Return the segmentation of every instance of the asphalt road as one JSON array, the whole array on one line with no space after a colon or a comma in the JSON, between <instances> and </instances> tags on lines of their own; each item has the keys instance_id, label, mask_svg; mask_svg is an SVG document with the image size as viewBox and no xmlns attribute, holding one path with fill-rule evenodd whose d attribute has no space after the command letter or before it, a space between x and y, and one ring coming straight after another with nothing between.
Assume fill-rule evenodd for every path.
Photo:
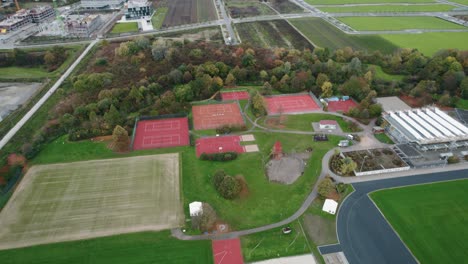
<instances>
[{"instance_id":1,"label":"asphalt road","mask_svg":"<svg viewBox=\"0 0 468 264\"><path fill-rule=\"evenodd\" d=\"M434 173L408 177L395 178L383 180L354 183L355 192L348 196L339 209L337 220L337 233L341 248L345 254L350 264L401 263L418 263L417 261L379 211L367 195L371 192L382 189L434 182L461 179L468 179L468 169L455 171Z\"/></svg>"}]
</instances>

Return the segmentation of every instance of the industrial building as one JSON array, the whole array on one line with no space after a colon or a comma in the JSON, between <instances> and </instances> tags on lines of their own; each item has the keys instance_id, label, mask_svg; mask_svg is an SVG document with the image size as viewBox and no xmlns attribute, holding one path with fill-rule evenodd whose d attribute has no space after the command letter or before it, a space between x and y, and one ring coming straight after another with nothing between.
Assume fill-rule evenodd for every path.
<instances>
[{"instance_id":1,"label":"industrial building","mask_svg":"<svg viewBox=\"0 0 468 264\"><path fill-rule=\"evenodd\" d=\"M72 15L68 16L65 22L67 33L73 36L80 37L89 37L102 23L100 16L95 14L92 15L88 14L83 15Z\"/></svg>"},{"instance_id":2,"label":"industrial building","mask_svg":"<svg viewBox=\"0 0 468 264\"><path fill-rule=\"evenodd\" d=\"M388 111L382 114L385 121L383 125L388 133L399 143L414 143L422 150L434 150L450 148L468 147L468 128L458 121L436 107L428 107L428 108L401 110L403 111Z\"/></svg>"},{"instance_id":3,"label":"industrial building","mask_svg":"<svg viewBox=\"0 0 468 264\"><path fill-rule=\"evenodd\" d=\"M125 1L123 0L81 0L81 6L86 9L115 9L120 8Z\"/></svg>"},{"instance_id":4,"label":"industrial building","mask_svg":"<svg viewBox=\"0 0 468 264\"><path fill-rule=\"evenodd\" d=\"M152 3L146 0L129 0L125 5L125 16L126 20L134 20L138 19L147 18L149 19L152 15L154 11L153 6L152 8Z\"/></svg>"}]
</instances>

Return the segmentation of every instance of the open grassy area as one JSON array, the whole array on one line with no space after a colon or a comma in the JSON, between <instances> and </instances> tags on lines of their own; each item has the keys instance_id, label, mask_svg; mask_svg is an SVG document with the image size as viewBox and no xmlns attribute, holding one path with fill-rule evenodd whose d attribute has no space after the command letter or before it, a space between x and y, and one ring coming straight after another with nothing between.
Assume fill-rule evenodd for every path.
<instances>
[{"instance_id":1,"label":"open grassy area","mask_svg":"<svg viewBox=\"0 0 468 264\"><path fill-rule=\"evenodd\" d=\"M457 101L456 105L456 109L457 108L468 110L468 100L464 99L461 99L461 98Z\"/></svg>"},{"instance_id":2,"label":"open grassy area","mask_svg":"<svg viewBox=\"0 0 468 264\"><path fill-rule=\"evenodd\" d=\"M466 43L468 43L468 32L429 32L431 33L411 34L395 34L381 35L383 38L392 43L403 48L416 48L427 56L431 56L439 50L442 49L447 49L451 48L463 50L467 49Z\"/></svg>"},{"instance_id":3,"label":"open grassy area","mask_svg":"<svg viewBox=\"0 0 468 264\"><path fill-rule=\"evenodd\" d=\"M312 249L304 232L300 222L297 220L288 225L293 231L289 234L283 234L281 228L277 228L263 232L241 237L241 244L244 260L248 262L281 257L304 254L311 253Z\"/></svg>"},{"instance_id":4,"label":"open grassy area","mask_svg":"<svg viewBox=\"0 0 468 264\"><path fill-rule=\"evenodd\" d=\"M271 21L254 22L237 24L236 27L242 41L258 47L269 48L279 47L303 50L307 48L313 49L313 46L300 34L285 21L283 20L277 20Z\"/></svg>"},{"instance_id":5,"label":"open grassy area","mask_svg":"<svg viewBox=\"0 0 468 264\"><path fill-rule=\"evenodd\" d=\"M380 133L382 134L374 134L375 138L379 140L380 142L388 144L394 144L394 143L391 138L390 138L384 133Z\"/></svg>"},{"instance_id":6,"label":"open grassy area","mask_svg":"<svg viewBox=\"0 0 468 264\"><path fill-rule=\"evenodd\" d=\"M351 36L344 33L320 18L301 18L299 19L291 19L290 22L317 46L334 50L346 47L350 47L356 50L364 50L373 51L378 50L384 53L392 53L399 47L393 44L389 41L376 35Z\"/></svg>"},{"instance_id":7,"label":"open grassy area","mask_svg":"<svg viewBox=\"0 0 468 264\"><path fill-rule=\"evenodd\" d=\"M208 264L213 263L213 259L211 245L211 241L207 240L197 241L183 241L172 237L169 231L164 231L160 232L149 232L129 234L85 240L70 242L52 244L16 249L0 251L0 258L3 264L21 264L25 263L32 264L57 264L61 263L76 264L90 263L111 264L148 263L181 264L191 263L196 264Z\"/></svg>"},{"instance_id":8,"label":"open grassy area","mask_svg":"<svg viewBox=\"0 0 468 264\"><path fill-rule=\"evenodd\" d=\"M337 6L329 7L320 7L319 9L322 11L332 13L339 13L354 12L358 13L373 12L434 12L449 11L455 8L455 6L444 4L429 4L425 5L386 5L364 6L351 6L335 7Z\"/></svg>"},{"instance_id":9,"label":"open grassy area","mask_svg":"<svg viewBox=\"0 0 468 264\"><path fill-rule=\"evenodd\" d=\"M154 29L160 29L162 26L162 24L166 16L168 9L167 7L160 7L162 8L157 8L156 11L151 20L152 24Z\"/></svg>"},{"instance_id":10,"label":"open grassy area","mask_svg":"<svg viewBox=\"0 0 468 264\"><path fill-rule=\"evenodd\" d=\"M363 4L382 3L383 1L381 0L306 0L304 1L312 5L331 5L350 4ZM384 2L387 3L427 3L436 2L433 0L385 0Z\"/></svg>"},{"instance_id":11,"label":"open grassy area","mask_svg":"<svg viewBox=\"0 0 468 264\"><path fill-rule=\"evenodd\" d=\"M460 25L437 18L433 17L342 17L338 19L348 25L354 29L359 30L377 31L390 30L420 29L466 29L465 27Z\"/></svg>"},{"instance_id":12,"label":"open grassy area","mask_svg":"<svg viewBox=\"0 0 468 264\"><path fill-rule=\"evenodd\" d=\"M285 115L284 118L285 120L283 124L285 130L286 129L296 130L303 131L313 131L312 122L318 122L321 120L333 120L337 121L341 128L345 132L351 132L348 123L342 118L338 116L328 114L310 113L312 114L289 115ZM262 125L269 127L267 120L269 118L277 118L275 117L267 117L262 119L258 122ZM269 125L273 128L274 126Z\"/></svg>"},{"instance_id":13,"label":"open grassy area","mask_svg":"<svg viewBox=\"0 0 468 264\"><path fill-rule=\"evenodd\" d=\"M116 34L134 32L138 32L138 23L136 22L127 22L125 23L116 23L112 29L111 32Z\"/></svg>"},{"instance_id":14,"label":"open grassy area","mask_svg":"<svg viewBox=\"0 0 468 264\"><path fill-rule=\"evenodd\" d=\"M402 75L399 75L389 74L383 71L383 69L378 65L369 65L368 68L373 70L375 74L374 78L377 79L388 81L401 81L406 76Z\"/></svg>"},{"instance_id":15,"label":"open grassy area","mask_svg":"<svg viewBox=\"0 0 468 264\"><path fill-rule=\"evenodd\" d=\"M52 73L47 71L45 68L39 67L28 68L22 67L4 67L0 68L0 78L3 79L10 79L31 78L44 78L49 77Z\"/></svg>"},{"instance_id":16,"label":"open grassy area","mask_svg":"<svg viewBox=\"0 0 468 264\"><path fill-rule=\"evenodd\" d=\"M466 219L468 219L468 197L465 192L468 188L468 180L460 180L447 182L384 190L372 193L371 197L389 222L412 252L421 263L464 263L468 257L468 244L465 240L468 236L468 228L466 228Z\"/></svg>"},{"instance_id":17,"label":"open grassy area","mask_svg":"<svg viewBox=\"0 0 468 264\"><path fill-rule=\"evenodd\" d=\"M179 190L179 154L165 154L115 159L33 166L24 177L10 201L2 211L0 217L2 228L0 235L0 248L24 247L37 244L48 243L149 230L161 230L181 226L184 221Z\"/></svg>"}]
</instances>

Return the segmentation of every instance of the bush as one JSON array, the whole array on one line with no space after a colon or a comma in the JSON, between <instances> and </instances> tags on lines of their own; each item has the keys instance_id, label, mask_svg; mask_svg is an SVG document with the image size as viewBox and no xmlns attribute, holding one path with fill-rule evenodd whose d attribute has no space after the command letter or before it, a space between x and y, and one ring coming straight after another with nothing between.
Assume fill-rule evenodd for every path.
<instances>
[{"instance_id":1,"label":"bush","mask_svg":"<svg viewBox=\"0 0 468 264\"><path fill-rule=\"evenodd\" d=\"M212 153L208 154L206 153L202 153L199 158L200 158L200 160L220 161L229 161L234 160L237 158L238 154L235 152L224 152L220 153Z\"/></svg>"},{"instance_id":2,"label":"bush","mask_svg":"<svg viewBox=\"0 0 468 264\"><path fill-rule=\"evenodd\" d=\"M23 168L21 165L13 165L15 166L11 166L8 173L4 176L5 181L7 181L7 182L12 178L20 174Z\"/></svg>"},{"instance_id":3,"label":"bush","mask_svg":"<svg viewBox=\"0 0 468 264\"><path fill-rule=\"evenodd\" d=\"M220 187L221 183L226 175L226 173L222 170L220 170L216 172L213 177L213 183L216 189L218 189Z\"/></svg>"},{"instance_id":4,"label":"bush","mask_svg":"<svg viewBox=\"0 0 468 264\"><path fill-rule=\"evenodd\" d=\"M218 189L217 190L220 195L226 199L232 199L236 198L239 194L242 188L241 184L238 180L231 176L227 175L226 175L221 182Z\"/></svg>"},{"instance_id":5,"label":"bush","mask_svg":"<svg viewBox=\"0 0 468 264\"><path fill-rule=\"evenodd\" d=\"M318 193L322 198L326 198L330 192L334 189L335 189L335 186L331 179L328 177L326 177L319 183L318 188Z\"/></svg>"},{"instance_id":6,"label":"bush","mask_svg":"<svg viewBox=\"0 0 468 264\"><path fill-rule=\"evenodd\" d=\"M460 162L460 159L456 156L452 156L447 159L448 164L452 164Z\"/></svg>"},{"instance_id":7,"label":"bush","mask_svg":"<svg viewBox=\"0 0 468 264\"><path fill-rule=\"evenodd\" d=\"M219 134L228 134L232 132L246 131L247 129L248 128L244 125L226 125L216 128L216 133Z\"/></svg>"},{"instance_id":8,"label":"bush","mask_svg":"<svg viewBox=\"0 0 468 264\"><path fill-rule=\"evenodd\" d=\"M336 185L336 189L339 194L341 194L345 192L347 187L348 186L343 183L339 183Z\"/></svg>"}]
</instances>

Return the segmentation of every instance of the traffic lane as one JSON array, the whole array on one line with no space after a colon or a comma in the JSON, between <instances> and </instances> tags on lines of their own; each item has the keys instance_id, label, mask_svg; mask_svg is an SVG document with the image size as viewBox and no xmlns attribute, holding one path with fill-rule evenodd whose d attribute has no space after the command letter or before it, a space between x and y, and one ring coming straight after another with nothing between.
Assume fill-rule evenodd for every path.
<instances>
[{"instance_id":1,"label":"traffic lane","mask_svg":"<svg viewBox=\"0 0 468 264\"><path fill-rule=\"evenodd\" d=\"M374 205L365 194L355 196L341 209L338 221L338 229L339 239L344 252L350 264L401 263L416 264L417 262L412 255Z\"/></svg>"},{"instance_id":2,"label":"traffic lane","mask_svg":"<svg viewBox=\"0 0 468 264\"><path fill-rule=\"evenodd\" d=\"M334 244L330 245L327 245L318 247L319 252L323 255L333 253L341 252L342 250L341 245L339 244Z\"/></svg>"}]
</instances>

